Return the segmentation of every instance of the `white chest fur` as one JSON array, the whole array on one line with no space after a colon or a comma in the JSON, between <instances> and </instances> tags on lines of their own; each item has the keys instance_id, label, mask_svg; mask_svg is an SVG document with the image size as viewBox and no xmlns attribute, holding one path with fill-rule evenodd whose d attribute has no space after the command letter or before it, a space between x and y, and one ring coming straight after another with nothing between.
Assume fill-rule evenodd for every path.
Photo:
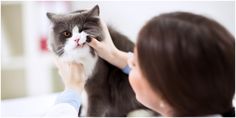
<instances>
[{"instance_id":1,"label":"white chest fur","mask_svg":"<svg viewBox=\"0 0 236 118\"><path fill-rule=\"evenodd\" d=\"M75 61L78 63L82 63L85 69L85 73L86 77L90 77L91 76L97 61L97 57L93 57L91 54L87 56L88 57L81 58Z\"/></svg>"},{"instance_id":2,"label":"white chest fur","mask_svg":"<svg viewBox=\"0 0 236 118\"><path fill-rule=\"evenodd\" d=\"M81 98L82 96L82 104L81 102L82 107L80 116L83 117L87 116L88 106L88 96L86 91L84 90L82 93Z\"/></svg>"}]
</instances>

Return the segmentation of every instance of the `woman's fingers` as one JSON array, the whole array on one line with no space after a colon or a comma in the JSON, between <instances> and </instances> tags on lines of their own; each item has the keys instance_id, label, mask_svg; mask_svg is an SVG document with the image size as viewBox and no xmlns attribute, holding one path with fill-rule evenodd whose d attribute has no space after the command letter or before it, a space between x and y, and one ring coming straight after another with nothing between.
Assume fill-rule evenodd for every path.
<instances>
[{"instance_id":1,"label":"woman's fingers","mask_svg":"<svg viewBox=\"0 0 236 118\"><path fill-rule=\"evenodd\" d=\"M58 68L58 72L62 79L65 86L65 88L69 88L77 90L79 93L83 89L86 79L86 75L83 64L74 62L63 61L63 60L54 55L53 57L53 61L57 68Z\"/></svg>"},{"instance_id":2,"label":"woman's fingers","mask_svg":"<svg viewBox=\"0 0 236 118\"><path fill-rule=\"evenodd\" d=\"M87 42L89 46L90 46L95 49L99 48L101 44L101 42L100 42L94 38L90 38L92 37L88 38Z\"/></svg>"}]
</instances>

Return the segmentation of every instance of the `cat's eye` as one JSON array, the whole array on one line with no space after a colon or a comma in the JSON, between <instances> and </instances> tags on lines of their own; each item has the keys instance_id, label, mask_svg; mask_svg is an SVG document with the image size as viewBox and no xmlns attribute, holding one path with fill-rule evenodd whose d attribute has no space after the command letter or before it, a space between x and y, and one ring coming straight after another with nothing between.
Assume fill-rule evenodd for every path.
<instances>
[{"instance_id":1,"label":"cat's eye","mask_svg":"<svg viewBox=\"0 0 236 118\"><path fill-rule=\"evenodd\" d=\"M89 29L90 28L83 28L79 30L79 33L81 33L81 32Z\"/></svg>"},{"instance_id":2,"label":"cat's eye","mask_svg":"<svg viewBox=\"0 0 236 118\"><path fill-rule=\"evenodd\" d=\"M83 28L79 29L79 33L80 33L84 30L82 29Z\"/></svg>"},{"instance_id":3,"label":"cat's eye","mask_svg":"<svg viewBox=\"0 0 236 118\"><path fill-rule=\"evenodd\" d=\"M69 31L65 31L64 30L63 35L68 38L69 37L71 37L71 33Z\"/></svg>"},{"instance_id":4,"label":"cat's eye","mask_svg":"<svg viewBox=\"0 0 236 118\"><path fill-rule=\"evenodd\" d=\"M90 28L83 28L83 30L88 30Z\"/></svg>"}]
</instances>

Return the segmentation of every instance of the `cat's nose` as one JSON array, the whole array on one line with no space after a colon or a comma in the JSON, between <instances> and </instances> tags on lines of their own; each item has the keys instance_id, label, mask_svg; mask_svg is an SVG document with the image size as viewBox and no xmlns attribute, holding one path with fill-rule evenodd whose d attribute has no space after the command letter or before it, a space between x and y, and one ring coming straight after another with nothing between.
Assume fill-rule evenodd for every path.
<instances>
[{"instance_id":1,"label":"cat's nose","mask_svg":"<svg viewBox=\"0 0 236 118\"><path fill-rule=\"evenodd\" d=\"M79 37L78 39L74 39L75 42L78 43L79 43Z\"/></svg>"}]
</instances>

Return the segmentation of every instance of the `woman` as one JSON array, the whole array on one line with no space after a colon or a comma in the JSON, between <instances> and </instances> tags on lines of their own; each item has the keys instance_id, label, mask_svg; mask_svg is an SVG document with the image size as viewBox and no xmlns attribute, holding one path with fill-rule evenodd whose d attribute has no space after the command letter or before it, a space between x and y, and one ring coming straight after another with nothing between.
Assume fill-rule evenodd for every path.
<instances>
[{"instance_id":1,"label":"woman","mask_svg":"<svg viewBox=\"0 0 236 118\"><path fill-rule=\"evenodd\" d=\"M129 81L136 95L137 100L149 108L160 113L162 116L207 116L212 115L235 116L232 102L235 91L234 65L235 55L234 51L235 47L234 37L223 27L215 21L202 16L183 12L176 12L174 13L167 13L153 18L144 25L139 33L133 57L132 55L130 59L128 53L120 51L115 47L111 39L107 38L104 42L99 42L95 39L91 39L87 40L88 44L95 49L98 55L117 67L126 69L129 74ZM58 69L62 71L66 71L63 67ZM74 74L73 71L70 73L66 73L66 75ZM128 59L129 66L126 67ZM70 77L65 79L70 80Z\"/></svg>"}]
</instances>

